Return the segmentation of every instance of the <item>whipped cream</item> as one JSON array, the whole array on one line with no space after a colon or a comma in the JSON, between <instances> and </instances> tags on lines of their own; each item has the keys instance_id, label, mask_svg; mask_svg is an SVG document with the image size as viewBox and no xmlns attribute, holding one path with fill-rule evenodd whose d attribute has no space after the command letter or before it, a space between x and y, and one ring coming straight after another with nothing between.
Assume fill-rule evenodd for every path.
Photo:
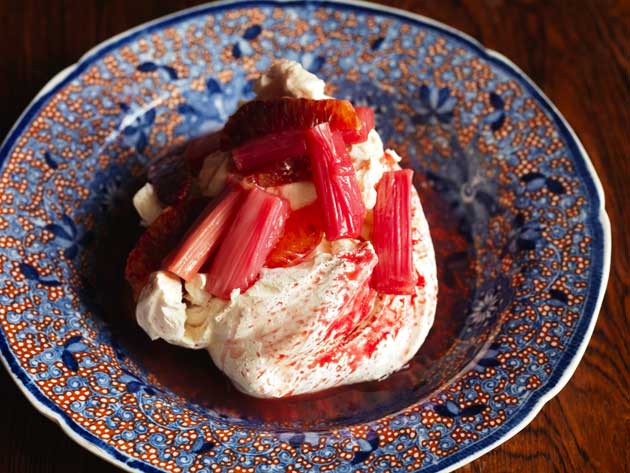
<instances>
[{"instance_id":1,"label":"whipped cream","mask_svg":"<svg viewBox=\"0 0 630 473\"><path fill-rule=\"evenodd\" d=\"M307 206L315 202L317 198L315 187L312 182L305 181L302 181L265 189L270 193L281 196L288 201L291 208L294 211Z\"/></svg>"},{"instance_id":2,"label":"whipped cream","mask_svg":"<svg viewBox=\"0 0 630 473\"><path fill-rule=\"evenodd\" d=\"M163 271L152 273L148 282L141 292L136 308L136 318L138 323L153 341L161 338L170 343L187 348L205 348L210 341L211 329L210 320L207 316L206 309L200 311L200 306L187 307L183 300L182 284L179 278Z\"/></svg>"},{"instance_id":3,"label":"whipped cream","mask_svg":"<svg viewBox=\"0 0 630 473\"><path fill-rule=\"evenodd\" d=\"M148 182L136 192L133 198L133 204L141 219L143 225L148 226L156 220L163 210L163 207L152 184Z\"/></svg>"},{"instance_id":4,"label":"whipped cream","mask_svg":"<svg viewBox=\"0 0 630 473\"><path fill-rule=\"evenodd\" d=\"M302 67L299 63L286 60L278 60L272 64L270 68L264 73L259 78L254 84L253 89L256 94L258 99L267 99L285 96L292 97L314 99L318 100L328 98L324 93L325 87L325 82Z\"/></svg>"},{"instance_id":5,"label":"whipped cream","mask_svg":"<svg viewBox=\"0 0 630 473\"><path fill-rule=\"evenodd\" d=\"M380 294L370 288L369 279L378 260L371 243L348 239L331 242L323 240L306 262L288 268L263 268L257 282L244 292L233 291L228 302L215 297L204 291L205 275L197 275L183 286L179 280L163 272L154 273L141 294L136 311L138 322L152 339L162 338L170 343L190 348L207 348L214 362L241 391L256 397L280 397L311 392L345 384L380 379L399 369L415 354L432 326L437 294L437 277L432 243L418 195L412 195L412 230L414 266L426 283L412 294L401 296ZM365 143L354 145L350 151L366 207L372 210L376 199L375 187L384 172L399 168L400 157L392 150L385 151L378 133L372 130ZM261 98L284 96L325 98L323 82L296 63L281 60L258 80L254 89ZM287 198L294 211L317 200L313 183L298 182L267 190ZM200 175L200 186L208 196L213 194L222 176L220 169L227 160L222 153L207 158ZM372 211L368 211L364 235L368 235Z\"/></svg>"}]
</instances>

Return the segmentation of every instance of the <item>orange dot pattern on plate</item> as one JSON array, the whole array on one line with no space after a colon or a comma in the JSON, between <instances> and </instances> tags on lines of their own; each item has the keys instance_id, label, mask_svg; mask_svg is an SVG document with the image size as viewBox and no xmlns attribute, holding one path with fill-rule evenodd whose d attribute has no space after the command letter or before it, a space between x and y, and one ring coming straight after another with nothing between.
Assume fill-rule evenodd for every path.
<instances>
[{"instance_id":1,"label":"orange dot pattern on plate","mask_svg":"<svg viewBox=\"0 0 630 473\"><path fill-rule=\"evenodd\" d=\"M562 358L582 337L593 309L589 287L597 239L593 203L581 177L585 172L571 137L556 122L528 84L465 39L420 22L356 8L297 4L286 7L212 7L123 38L84 61L81 68L35 104L17 132L0 174L0 315L3 353L11 368L39 401L73 427L75 434L137 470L181 472L320 471L433 471L485 446L502 427L511 428L526 415L529 404L569 362ZM279 51L330 79L329 92L375 107L377 126L386 142L405 157L405 164L416 167L422 196L440 193L459 222L462 238L474 249L476 288L460 338L440 361L458 367L474 358L475 364L432 395L398 413L350 427L318 432L280 432L236 422L195 406L165 388L118 347L89 301L91 239L98 238L102 217L130 198L129 183L140 177L147 162L163 151L223 122L243 97L251 97L251 81Z\"/></svg>"}]
</instances>

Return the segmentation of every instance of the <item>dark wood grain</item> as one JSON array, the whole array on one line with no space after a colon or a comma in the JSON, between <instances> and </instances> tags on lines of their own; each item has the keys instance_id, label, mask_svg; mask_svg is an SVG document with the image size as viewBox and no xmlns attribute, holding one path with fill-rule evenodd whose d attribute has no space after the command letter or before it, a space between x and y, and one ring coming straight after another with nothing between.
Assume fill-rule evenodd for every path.
<instances>
[{"instance_id":1,"label":"dark wood grain","mask_svg":"<svg viewBox=\"0 0 630 473\"><path fill-rule=\"evenodd\" d=\"M493 473L516 472L629 472L630 465L630 220L626 213L630 211L630 1L596 0L439 0L396 0L390 4L434 18L466 32L510 58L540 85L576 130L590 154L603 183L613 230L613 259L610 282L599 321L585 357L571 381L518 436L459 471ZM39 1L0 0L0 135L4 136L32 97L56 73L79 58L85 51L110 36L148 20L197 3L183 0ZM0 433L0 472L106 472L115 469L69 440L56 425L36 412L3 370L0 374L0 389L3 405Z\"/></svg>"}]
</instances>

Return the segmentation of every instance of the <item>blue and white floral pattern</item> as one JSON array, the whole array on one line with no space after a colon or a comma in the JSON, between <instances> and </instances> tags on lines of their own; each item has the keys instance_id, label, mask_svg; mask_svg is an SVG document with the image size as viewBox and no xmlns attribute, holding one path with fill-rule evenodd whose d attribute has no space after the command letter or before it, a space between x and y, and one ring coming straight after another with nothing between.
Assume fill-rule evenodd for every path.
<instances>
[{"instance_id":1,"label":"blue and white floral pattern","mask_svg":"<svg viewBox=\"0 0 630 473\"><path fill-rule=\"evenodd\" d=\"M126 114L121 124L122 132L125 137L125 141L135 147L137 153L143 153L146 147L148 140L148 133L155 120L156 111L153 107L145 110L131 110L128 105L121 103L119 105L122 111Z\"/></svg>"},{"instance_id":2,"label":"blue and white floral pattern","mask_svg":"<svg viewBox=\"0 0 630 473\"><path fill-rule=\"evenodd\" d=\"M0 149L2 212L0 216L0 351L12 373L44 412L57 416L80 441L129 471L200 473L240 468L255 471L306 471L435 472L450 469L512 434L556 387L561 376L571 370L593 324L604 279L610 238L603 225L602 198L582 149L560 116L520 72L461 35L418 18L367 6L299 1L282 4L263 2L210 5L153 23L96 49L75 69L32 104ZM270 423L194 404L162 384L123 347L112 334L81 271L95 256L88 241L99 238L99 223L128 196L130 184L157 152L219 127L243 100L252 98L252 79L279 54L300 62L329 81L337 96L375 108L377 126L387 143L395 147L445 201L469 247L453 254L450 278L467 256L474 258L473 292L462 308L468 317L449 351L427 369L427 376L402 386L397 406L372 406L369 412L357 407L356 416L332 426L323 418L317 430L303 429L299 422Z\"/></svg>"},{"instance_id":3,"label":"blue and white floral pattern","mask_svg":"<svg viewBox=\"0 0 630 473\"><path fill-rule=\"evenodd\" d=\"M68 215L63 214L59 223L52 223L45 226L46 230L54 234L57 239L57 244L63 248L65 257L71 259L75 258L80 248L89 242L92 236L92 232L88 232L81 234L77 228L76 224L72 221Z\"/></svg>"},{"instance_id":4,"label":"blue and white floral pattern","mask_svg":"<svg viewBox=\"0 0 630 473\"><path fill-rule=\"evenodd\" d=\"M188 91L183 93L187 101L178 106L178 112L185 118L179 131L193 136L217 130L222 127L226 120L236 109L240 100L247 100L253 98L252 80L248 80L243 73L237 73L229 83L222 85L214 76L206 79L204 92Z\"/></svg>"},{"instance_id":5,"label":"blue and white floral pattern","mask_svg":"<svg viewBox=\"0 0 630 473\"><path fill-rule=\"evenodd\" d=\"M488 156L482 156L477 147L475 138L464 149L459 143L456 134L451 134L449 151L452 158L446 163L441 172L427 171L427 178L433 182L436 188L451 205L452 212L459 220L462 233L469 236L474 232L484 232L488 227L488 220L499 212L499 205L496 198L496 178L482 165ZM422 157L416 157L419 161Z\"/></svg>"},{"instance_id":6,"label":"blue and white floral pattern","mask_svg":"<svg viewBox=\"0 0 630 473\"><path fill-rule=\"evenodd\" d=\"M457 100L455 97L451 96L447 87L438 88L422 84L419 89L420 105L416 111L414 118L415 122L422 125L439 123L444 124L450 124L454 115L454 110Z\"/></svg>"}]
</instances>

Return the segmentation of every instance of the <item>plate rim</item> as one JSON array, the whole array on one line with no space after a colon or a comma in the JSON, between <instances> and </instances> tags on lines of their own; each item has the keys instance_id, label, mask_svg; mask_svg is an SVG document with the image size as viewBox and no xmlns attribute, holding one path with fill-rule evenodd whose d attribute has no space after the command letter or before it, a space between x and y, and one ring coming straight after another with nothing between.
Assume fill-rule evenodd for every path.
<instances>
[{"instance_id":1,"label":"plate rim","mask_svg":"<svg viewBox=\"0 0 630 473\"><path fill-rule=\"evenodd\" d=\"M222 0L215 2L202 4L165 15L119 33L94 46L81 56L78 61L62 70L46 83L24 110L10 130L0 146L0 171L22 131L53 95L103 55L122 44L151 31L204 13L209 15L233 7L312 5L348 8L382 14L405 20L410 20L464 42L489 62L519 79L551 117L556 127L560 128L570 141L566 144L581 160L577 165L594 207L591 223L597 224L593 241L597 243L597 236L601 236L601 246L593 249L601 253L601 268L594 268L589 281L590 290L585 301L585 312L590 312L588 321L583 320L557 364L566 366L556 368L545 385L525 402L518 413L525 412L519 419L508 422L487 437L446 458L442 464L424 467L420 471L448 473L473 461L515 436L535 418L543 407L565 387L577 368L589 343L601 309L610 273L612 239L610 220L605 208L605 194L597 172L586 150L575 132L555 105L529 76L503 54L484 46L481 42L464 32L438 21L417 13L362 0ZM163 471L145 462L123 454L74 422L45 396L40 390L33 387L13 357L2 332L0 336L0 360L15 383L27 399L39 412L59 425L65 434L88 451L126 471L159 473Z\"/></svg>"}]
</instances>

